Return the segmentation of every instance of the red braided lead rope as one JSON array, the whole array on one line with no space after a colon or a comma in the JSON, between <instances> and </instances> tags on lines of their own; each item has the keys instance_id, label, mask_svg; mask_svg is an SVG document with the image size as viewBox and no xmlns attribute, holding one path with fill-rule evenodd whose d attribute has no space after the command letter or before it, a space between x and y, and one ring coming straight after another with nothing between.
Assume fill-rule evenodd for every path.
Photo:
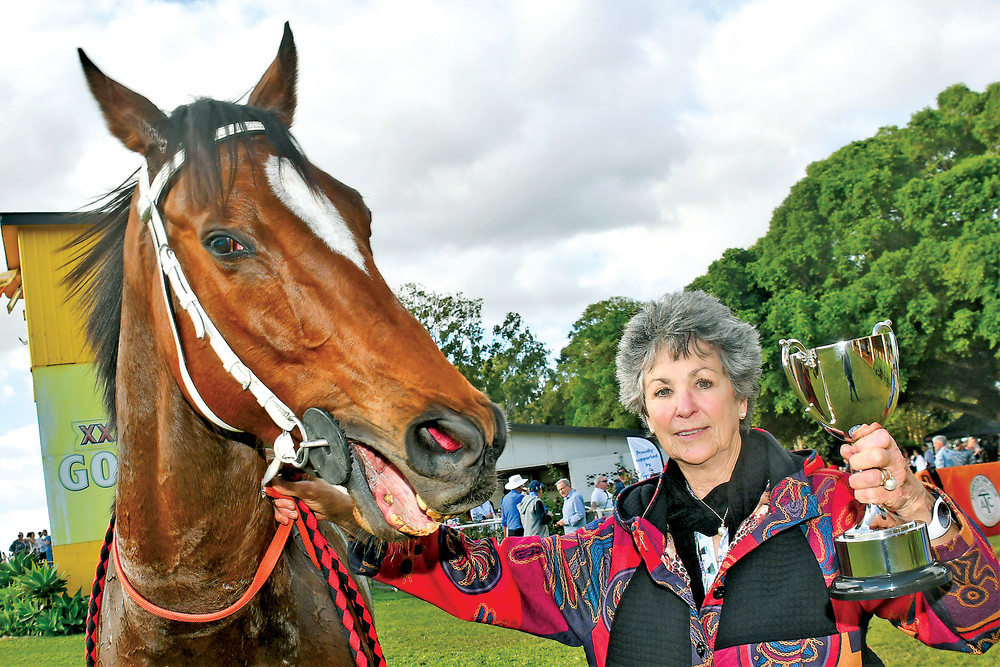
<instances>
[{"instance_id":1,"label":"red braided lead rope","mask_svg":"<svg viewBox=\"0 0 1000 667\"><path fill-rule=\"evenodd\" d=\"M107 573L107 565L110 553L110 545L113 538L115 518L113 513L109 525L102 548L88 607L86 622L86 667L96 666L97 654L98 628L99 616Z\"/></svg>"},{"instance_id":2,"label":"red braided lead rope","mask_svg":"<svg viewBox=\"0 0 1000 667\"><path fill-rule=\"evenodd\" d=\"M318 552L321 569L334 595L335 602L342 612L343 626L356 660L358 667L368 667L368 660L361 646L361 637L356 628L349 609L353 609L373 657L372 667L384 667L386 663L372 618L355 583L338 557L335 551L318 529L318 521L312 511L303 501L296 499L300 517L300 532L303 524L308 532L308 543ZM304 534L303 541L307 541Z\"/></svg>"},{"instance_id":3,"label":"red braided lead rope","mask_svg":"<svg viewBox=\"0 0 1000 667\"><path fill-rule=\"evenodd\" d=\"M300 512L298 527L304 543L313 549L306 552L323 574L331 588L331 595L341 612L343 621L342 625L357 667L382 667L386 664L372 618L356 586L334 550L318 529L318 522L312 511L301 501L296 501ZM101 605L107 576L107 568L114 536L115 518L113 514L102 547L88 608L86 628L86 666L93 667L97 662L98 631ZM362 638L355 627L354 614L358 619L369 649L375 661L369 666L369 661L362 645ZM272 497L282 497L268 487L268 495Z\"/></svg>"}]
</instances>

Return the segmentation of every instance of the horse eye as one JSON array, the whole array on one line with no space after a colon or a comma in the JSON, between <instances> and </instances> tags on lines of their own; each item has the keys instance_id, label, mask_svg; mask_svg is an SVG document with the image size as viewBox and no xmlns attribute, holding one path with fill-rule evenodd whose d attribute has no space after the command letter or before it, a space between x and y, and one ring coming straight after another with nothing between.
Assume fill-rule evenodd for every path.
<instances>
[{"instance_id":1,"label":"horse eye","mask_svg":"<svg viewBox=\"0 0 1000 667\"><path fill-rule=\"evenodd\" d=\"M206 242L207 248L215 255L221 257L226 257L235 254L246 254L247 249L244 244L230 236L222 234L218 234L209 238Z\"/></svg>"}]
</instances>

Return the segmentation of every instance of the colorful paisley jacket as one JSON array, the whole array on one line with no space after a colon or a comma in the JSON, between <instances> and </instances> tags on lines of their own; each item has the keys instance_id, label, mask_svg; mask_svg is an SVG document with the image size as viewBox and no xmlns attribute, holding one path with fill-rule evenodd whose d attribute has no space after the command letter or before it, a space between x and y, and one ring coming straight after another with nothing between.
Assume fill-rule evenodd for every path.
<instances>
[{"instance_id":1,"label":"colorful paisley jacket","mask_svg":"<svg viewBox=\"0 0 1000 667\"><path fill-rule=\"evenodd\" d=\"M843 472L825 467L818 454L803 452L803 467L764 493L758 507L739 528L714 584L709 587L700 610L694 605L687 572L676 553L673 539L642 517L622 518L620 502L614 515L567 536L508 538L499 544L494 540L471 540L447 526L422 539L392 544L387 551L364 562L361 571L378 572L375 578L417 596L462 619L516 629L584 648L590 665L605 665L611 624L623 591L642 560L654 582L685 600L690 608L691 665L861 665L865 631L872 614L885 618L902 631L933 647L981 654L1000 638L1000 565L985 538L949 499L953 512L962 524L960 535L948 544L934 549L954 577L945 595L937 591L894 599L862 602L832 601L837 634L793 641L738 645L714 650L725 598L720 589L731 567L768 539L787 529L803 531L828 586L839 573L832 539L857 523L862 513Z\"/></svg>"}]
</instances>

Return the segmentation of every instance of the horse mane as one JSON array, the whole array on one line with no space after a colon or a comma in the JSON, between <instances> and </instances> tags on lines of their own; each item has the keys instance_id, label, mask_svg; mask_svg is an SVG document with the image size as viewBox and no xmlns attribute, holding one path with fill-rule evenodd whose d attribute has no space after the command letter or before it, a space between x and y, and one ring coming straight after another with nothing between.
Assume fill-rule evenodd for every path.
<instances>
[{"instance_id":1,"label":"horse mane","mask_svg":"<svg viewBox=\"0 0 1000 667\"><path fill-rule=\"evenodd\" d=\"M238 134L222 142L216 141L216 129L229 125L239 126L251 121L260 121L265 127L263 134L277 157L286 158L314 192L319 190L313 169L287 127L272 111L253 106L202 98L176 108L151 134L162 139L159 147L153 147L149 154L150 178L180 150L184 150L185 182L193 202L200 207L214 206L221 214L224 210L237 173L239 148L244 149L251 163L259 166L257 143L252 140L262 133ZM79 296L84 309L86 338L95 353L98 382L109 418L114 422L116 415L116 382L123 290L125 233L130 214L132 195L138 183L137 171L121 185L93 202L94 208L77 214L91 226L67 246L75 252L70 261L73 265L66 280L73 294ZM224 149L228 159L228 174L223 173L222 155Z\"/></svg>"}]
</instances>

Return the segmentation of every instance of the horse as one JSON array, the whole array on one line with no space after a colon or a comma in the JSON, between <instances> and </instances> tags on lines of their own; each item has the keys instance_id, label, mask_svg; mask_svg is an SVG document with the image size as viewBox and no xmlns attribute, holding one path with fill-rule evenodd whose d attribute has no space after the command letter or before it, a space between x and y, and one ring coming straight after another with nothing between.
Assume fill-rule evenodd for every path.
<instances>
[{"instance_id":1,"label":"horse","mask_svg":"<svg viewBox=\"0 0 1000 667\"><path fill-rule=\"evenodd\" d=\"M372 539L397 540L430 533L441 520L478 504L491 495L507 432L503 412L450 365L421 324L403 308L376 268L370 244L372 214L358 192L311 164L290 131L296 104L297 53L287 22L277 55L243 104L199 98L166 114L146 98L105 75L80 48L79 57L89 87L112 134L144 160L140 169L93 211L97 220L80 241L78 262L70 276L87 307L86 326L105 403L117 431L119 465L110 542L116 558L107 564L94 638L98 665L196 664L341 665L375 661L371 647L350 648L325 579L311 564L298 539L278 551L272 573L244 606L224 619L194 623L151 614L127 591L177 615L210 615L244 596L277 530L270 501L262 494L261 479L325 453L313 469L347 488L355 505L354 518ZM346 540L328 525L321 531L344 557Z\"/></svg>"}]
</instances>

